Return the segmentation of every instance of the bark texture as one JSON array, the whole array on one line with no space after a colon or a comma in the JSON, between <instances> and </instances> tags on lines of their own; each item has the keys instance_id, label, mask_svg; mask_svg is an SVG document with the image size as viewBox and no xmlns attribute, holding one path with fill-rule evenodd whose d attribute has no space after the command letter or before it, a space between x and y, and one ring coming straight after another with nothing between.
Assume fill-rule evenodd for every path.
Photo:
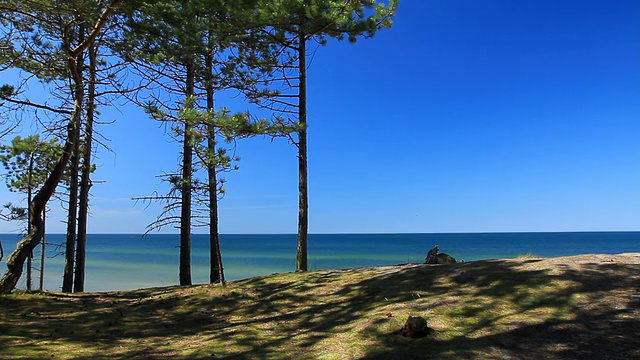
<instances>
[{"instance_id":1,"label":"bark texture","mask_svg":"<svg viewBox=\"0 0 640 360\"><path fill-rule=\"evenodd\" d=\"M308 176L307 171L308 167L307 162L307 129L306 131L307 120L306 91L307 93L306 82L307 71L306 64L306 40L301 33L299 48L299 72L300 76L299 107L299 119L300 129L298 133L298 154L299 176L299 206L298 229L297 255L296 258L296 271L308 271Z\"/></svg>"},{"instance_id":2,"label":"bark texture","mask_svg":"<svg viewBox=\"0 0 640 360\"><path fill-rule=\"evenodd\" d=\"M192 285L191 270L191 240L190 233L191 229L192 179L193 155L193 144L192 125L189 121L185 119L184 129L183 150L182 179L181 190L180 246L180 256L179 275L180 285ZM195 90L195 65L193 59L189 59L186 68L186 95L189 96L193 95Z\"/></svg>"}]
</instances>

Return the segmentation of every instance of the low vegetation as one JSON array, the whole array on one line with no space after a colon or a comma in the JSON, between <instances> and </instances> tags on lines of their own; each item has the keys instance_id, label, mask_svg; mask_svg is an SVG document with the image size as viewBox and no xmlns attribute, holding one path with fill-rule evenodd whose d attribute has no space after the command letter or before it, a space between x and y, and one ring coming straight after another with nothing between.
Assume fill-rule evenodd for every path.
<instances>
[{"instance_id":1,"label":"low vegetation","mask_svg":"<svg viewBox=\"0 0 640 360\"><path fill-rule=\"evenodd\" d=\"M447 265L406 264L397 266L280 274L215 285L144 289L135 291L79 294L43 293L16 293L0 296L0 358L23 359L43 358L66 359L86 358L293 359L415 359L426 358L449 359L472 358L564 359L627 359L640 357L640 253L613 255L586 255L546 259L529 257L506 260L487 260ZM409 316L423 316L431 329L429 335L416 339L402 337L398 331Z\"/></svg>"}]
</instances>

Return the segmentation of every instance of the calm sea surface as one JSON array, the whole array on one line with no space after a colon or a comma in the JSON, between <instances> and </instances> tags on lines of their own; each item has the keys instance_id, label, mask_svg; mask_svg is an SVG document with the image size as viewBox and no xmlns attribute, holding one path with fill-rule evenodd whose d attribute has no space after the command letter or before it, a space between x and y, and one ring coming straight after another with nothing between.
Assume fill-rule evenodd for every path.
<instances>
[{"instance_id":1,"label":"calm sea surface","mask_svg":"<svg viewBox=\"0 0 640 360\"><path fill-rule=\"evenodd\" d=\"M493 258L512 258L526 253L546 257L594 253L607 253L640 252L640 232L578 232L574 233L491 233L469 234L345 234L309 235L309 265L311 270L389 265L411 262L423 262L428 250L436 244L440 244L440 251L466 261ZM123 290L159 286L174 285L178 283L178 235L152 234L145 237L123 234L91 234L88 238L85 291ZM268 274L293 271L295 267L296 235L221 235L221 246L226 279L233 280ZM65 240L63 234L49 234L46 239L47 247L45 265L45 290L60 291L64 263L63 256L56 254L62 251L53 244L62 244ZM209 267L208 254L208 235L197 235L192 236L192 276L194 284L208 282ZM6 257L14 249L19 236L14 234L0 234ZM24 274L18 286L25 288ZM34 273L34 280L36 289L39 273ZM0 272L5 273L4 260L0 266ZM34 256L39 259L40 246Z\"/></svg>"}]
</instances>

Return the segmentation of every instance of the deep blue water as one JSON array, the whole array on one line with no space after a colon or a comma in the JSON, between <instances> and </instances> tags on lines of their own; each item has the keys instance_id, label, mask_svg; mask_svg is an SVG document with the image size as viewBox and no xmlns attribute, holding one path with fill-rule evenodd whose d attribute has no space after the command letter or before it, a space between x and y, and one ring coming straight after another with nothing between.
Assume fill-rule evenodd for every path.
<instances>
[{"instance_id":1,"label":"deep blue water","mask_svg":"<svg viewBox=\"0 0 640 360\"><path fill-rule=\"evenodd\" d=\"M512 258L526 253L545 257L597 253L607 253L640 252L640 232L567 232L561 233L496 233L450 234L315 234L309 235L309 265L311 270L335 268L367 267L423 261L427 251L436 244L440 244L440 250L465 261L493 258ZM123 290L157 286L174 285L178 283L178 235L151 234L145 237L123 234L90 234L88 240L85 291ZM295 267L296 235L221 235L221 245L226 278L232 280L273 273L293 271ZM192 238L192 277L194 283L208 283L208 236L196 234ZM52 245L47 245L45 280L45 289L56 291L60 289L63 269L63 256L53 256L61 250ZM19 236L14 234L0 234L6 257L14 248ZM64 234L51 234L45 239L48 244L60 244L64 242ZM25 288L24 275L18 287ZM34 277L35 284L40 274L36 273ZM0 270L4 273L5 267L2 263Z\"/></svg>"}]
</instances>

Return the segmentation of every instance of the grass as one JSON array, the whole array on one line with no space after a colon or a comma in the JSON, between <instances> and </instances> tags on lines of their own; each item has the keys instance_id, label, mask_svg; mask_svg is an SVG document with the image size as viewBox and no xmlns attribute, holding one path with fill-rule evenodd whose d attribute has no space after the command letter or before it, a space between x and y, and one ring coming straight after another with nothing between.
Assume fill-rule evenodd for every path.
<instances>
[{"instance_id":1,"label":"grass","mask_svg":"<svg viewBox=\"0 0 640 360\"><path fill-rule=\"evenodd\" d=\"M549 359L579 358L626 359L640 357L640 308L640 254L620 254L539 259L530 257L507 260L477 261L444 266L413 264L385 267L288 273L231 282L224 286L216 285L158 288L121 292L75 294L47 293L15 293L0 297L0 358L23 359L146 358L225 359L426 359L496 358ZM398 331L409 316L423 316L433 331L425 338L411 339L400 336Z\"/></svg>"}]
</instances>

